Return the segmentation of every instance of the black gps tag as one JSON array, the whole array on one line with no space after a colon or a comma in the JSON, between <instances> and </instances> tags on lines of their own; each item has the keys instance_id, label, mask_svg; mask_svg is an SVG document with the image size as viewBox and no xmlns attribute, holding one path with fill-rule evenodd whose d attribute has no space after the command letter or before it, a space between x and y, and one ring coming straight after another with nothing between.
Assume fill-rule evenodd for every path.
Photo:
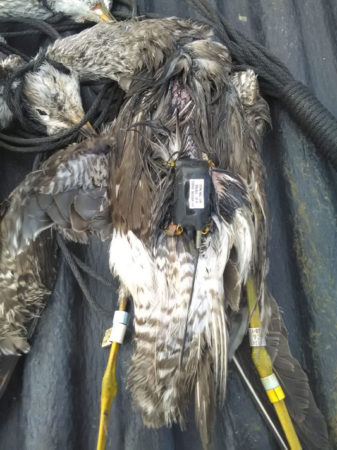
<instances>
[{"instance_id":1,"label":"black gps tag","mask_svg":"<svg viewBox=\"0 0 337 450\"><path fill-rule=\"evenodd\" d=\"M175 178L174 191L173 222L185 228L189 227L197 230L203 230L210 221L211 207L211 178L209 172L209 166L207 161L187 159L183 159L175 161Z\"/></svg>"}]
</instances>

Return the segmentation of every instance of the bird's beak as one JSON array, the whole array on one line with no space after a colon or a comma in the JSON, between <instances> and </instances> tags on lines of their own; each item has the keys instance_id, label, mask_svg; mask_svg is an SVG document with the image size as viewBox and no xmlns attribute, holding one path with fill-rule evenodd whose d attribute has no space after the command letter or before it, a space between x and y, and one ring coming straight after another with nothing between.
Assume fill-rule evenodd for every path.
<instances>
[{"instance_id":1,"label":"bird's beak","mask_svg":"<svg viewBox=\"0 0 337 450\"><path fill-rule=\"evenodd\" d=\"M99 1L92 9L91 7L91 11L98 15L98 16L102 21L109 22L115 22L117 21L105 7Z\"/></svg>"},{"instance_id":2,"label":"bird's beak","mask_svg":"<svg viewBox=\"0 0 337 450\"><path fill-rule=\"evenodd\" d=\"M88 137L92 136L97 135L97 134L95 130L90 123L91 122L87 122L79 129L80 133L86 137Z\"/></svg>"}]
</instances>

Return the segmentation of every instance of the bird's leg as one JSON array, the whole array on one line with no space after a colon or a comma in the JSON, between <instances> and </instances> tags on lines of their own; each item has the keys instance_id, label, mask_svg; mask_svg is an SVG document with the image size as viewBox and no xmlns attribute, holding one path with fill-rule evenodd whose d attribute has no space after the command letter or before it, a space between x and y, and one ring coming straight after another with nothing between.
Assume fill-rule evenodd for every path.
<instances>
[{"instance_id":1,"label":"bird's leg","mask_svg":"<svg viewBox=\"0 0 337 450\"><path fill-rule=\"evenodd\" d=\"M105 372L102 380L101 395L101 406L99 432L97 443L97 450L104 450L105 448L111 407L113 401L117 393L118 388L116 378L116 363L119 347L119 346L123 341L127 324L128 316L126 311L129 294L129 292L125 286L122 283L119 288L119 300L118 298L119 309L115 312L112 329L109 334L109 339L108 341L111 345L110 352Z\"/></svg>"},{"instance_id":2,"label":"bird's leg","mask_svg":"<svg viewBox=\"0 0 337 450\"><path fill-rule=\"evenodd\" d=\"M119 309L121 310L125 310L128 302L129 296L130 298L130 293L126 286L121 282L120 283L120 284L118 292L118 301Z\"/></svg>"}]
</instances>

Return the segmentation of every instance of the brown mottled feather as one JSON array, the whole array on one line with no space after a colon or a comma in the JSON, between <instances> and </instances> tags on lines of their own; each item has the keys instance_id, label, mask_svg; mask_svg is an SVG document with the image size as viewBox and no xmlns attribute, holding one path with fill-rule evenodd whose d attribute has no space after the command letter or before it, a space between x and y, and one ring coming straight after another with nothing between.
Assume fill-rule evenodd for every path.
<instances>
[{"instance_id":1,"label":"brown mottled feather","mask_svg":"<svg viewBox=\"0 0 337 450\"><path fill-rule=\"evenodd\" d=\"M51 228L59 228L67 238L86 243L89 233L98 234L103 240L111 235L112 226L107 191L108 165L108 153L114 145L114 140L110 137L102 137L71 146L55 154L46 161L39 170L28 175L24 181L16 188L8 199L7 206L0 223L0 292L0 353L9 354L28 351L29 347L26 341L27 327L31 319L38 315L52 286L47 274L52 274L55 266L55 248L52 252L48 243L50 231L42 231Z\"/></svg>"}]
</instances>

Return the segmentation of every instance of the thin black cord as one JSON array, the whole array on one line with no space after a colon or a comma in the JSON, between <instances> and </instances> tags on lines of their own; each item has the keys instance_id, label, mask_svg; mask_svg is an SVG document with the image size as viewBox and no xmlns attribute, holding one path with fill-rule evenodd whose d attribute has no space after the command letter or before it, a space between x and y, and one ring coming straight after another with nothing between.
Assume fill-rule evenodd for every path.
<instances>
[{"instance_id":1,"label":"thin black cord","mask_svg":"<svg viewBox=\"0 0 337 450\"><path fill-rule=\"evenodd\" d=\"M15 54L19 56L24 60L28 62L30 58L26 55L17 49L4 42L0 42L0 51L8 56L12 54Z\"/></svg>"},{"instance_id":2,"label":"thin black cord","mask_svg":"<svg viewBox=\"0 0 337 450\"><path fill-rule=\"evenodd\" d=\"M189 4L199 12L214 29L222 43L227 46L238 67L251 68L259 75L261 89L263 93L279 100L298 124L315 144L317 148L330 163L337 169L337 120L311 93L306 86L295 80L285 65L275 56L260 44L248 38L238 31L232 28L220 13L209 7L208 0L186 0ZM49 23L37 19L25 18L0 18L0 23L13 22L24 23L34 27L38 32L43 33L52 39L60 37L57 28L79 30L78 24L71 23L65 25L57 23L65 17L57 15L49 19ZM18 112L20 103L22 108L22 102L21 95L17 94L14 100L15 107L13 106L19 117L21 125L27 129L22 113ZM49 145L48 150L60 149L62 145L67 145L72 139L60 140L56 139L54 145ZM20 151L14 144L7 141L3 146L9 150ZM43 133L42 127L32 121L34 130ZM34 152L39 150L30 144L24 151ZM101 124L104 120L104 114L101 114L97 123ZM82 26L86 28L94 24ZM31 123L27 127L31 129ZM125 18L130 16L126 13Z\"/></svg>"}]
</instances>

